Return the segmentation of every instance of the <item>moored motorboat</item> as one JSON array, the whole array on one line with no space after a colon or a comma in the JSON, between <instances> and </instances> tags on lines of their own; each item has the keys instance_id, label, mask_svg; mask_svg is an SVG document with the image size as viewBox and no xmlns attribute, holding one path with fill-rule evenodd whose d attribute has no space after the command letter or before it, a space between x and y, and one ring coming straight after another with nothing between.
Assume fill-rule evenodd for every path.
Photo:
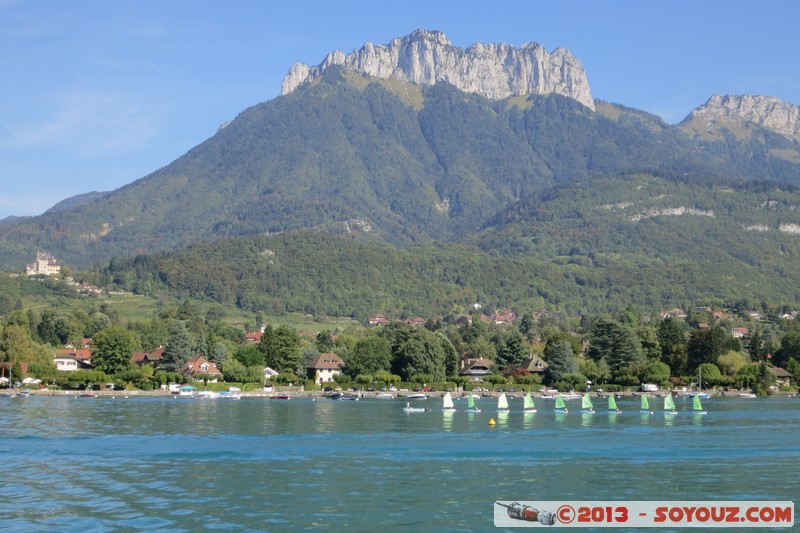
<instances>
[{"instance_id":1,"label":"moored motorboat","mask_svg":"<svg viewBox=\"0 0 800 533\"><path fill-rule=\"evenodd\" d=\"M359 400L357 396L339 391L329 397L333 400L344 401L354 401Z\"/></svg>"},{"instance_id":2,"label":"moored motorboat","mask_svg":"<svg viewBox=\"0 0 800 533\"><path fill-rule=\"evenodd\" d=\"M426 408L416 407L411 407L410 402L406 402L405 406L404 406L403 410L408 413L415 412L423 412L427 410Z\"/></svg>"}]
</instances>

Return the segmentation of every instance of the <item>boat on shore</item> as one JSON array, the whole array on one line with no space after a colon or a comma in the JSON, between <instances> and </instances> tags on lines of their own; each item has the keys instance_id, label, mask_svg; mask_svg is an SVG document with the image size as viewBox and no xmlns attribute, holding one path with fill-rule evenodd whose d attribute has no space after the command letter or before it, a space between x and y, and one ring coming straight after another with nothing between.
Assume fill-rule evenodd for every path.
<instances>
[{"instance_id":1,"label":"boat on shore","mask_svg":"<svg viewBox=\"0 0 800 533\"><path fill-rule=\"evenodd\" d=\"M741 392L737 394L738 397L743 398L757 398L757 395L754 393L749 393Z\"/></svg>"},{"instance_id":2,"label":"boat on shore","mask_svg":"<svg viewBox=\"0 0 800 533\"><path fill-rule=\"evenodd\" d=\"M394 399L394 395L390 393L386 392L382 392L377 394L373 397L376 399Z\"/></svg>"}]
</instances>

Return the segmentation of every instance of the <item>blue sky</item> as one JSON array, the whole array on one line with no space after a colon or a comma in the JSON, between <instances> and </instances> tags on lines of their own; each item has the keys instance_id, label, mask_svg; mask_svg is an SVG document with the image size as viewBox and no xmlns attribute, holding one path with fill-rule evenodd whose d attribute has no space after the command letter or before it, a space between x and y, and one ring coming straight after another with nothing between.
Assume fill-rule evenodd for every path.
<instances>
[{"instance_id":1,"label":"blue sky","mask_svg":"<svg viewBox=\"0 0 800 533\"><path fill-rule=\"evenodd\" d=\"M0 0L0 216L39 214L62 199L85 192L112 190L134 181L167 164L215 133L217 127L251 105L278 97L282 79L293 62L319 64L328 52L338 49L349 52L367 42L385 44L418 28L442 30L454 45L465 48L476 42L541 43L549 51L563 46L583 62L594 97L655 113L671 124L677 122L715 93L771 95L800 106L800 46L796 37L800 3L789 0L757 2L705 0L638 1L406 1L298 2L171 0Z\"/></svg>"}]
</instances>

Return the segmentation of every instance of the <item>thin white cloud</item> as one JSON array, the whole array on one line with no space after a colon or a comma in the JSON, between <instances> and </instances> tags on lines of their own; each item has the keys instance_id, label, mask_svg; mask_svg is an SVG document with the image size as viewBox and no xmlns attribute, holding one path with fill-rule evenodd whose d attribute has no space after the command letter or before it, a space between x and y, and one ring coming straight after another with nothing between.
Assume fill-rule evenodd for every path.
<instances>
[{"instance_id":1,"label":"thin white cloud","mask_svg":"<svg viewBox=\"0 0 800 533\"><path fill-rule=\"evenodd\" d=\"M160 131L164 123L163 115L145 102L131 94L97 91L75 91L62 96L55 109L39 122L25 122L6 125L7 134L0 142L2 148L28 148L68 150L83 156L93 156L129 152L149 143Z\"/></svg>"}]
</instances>

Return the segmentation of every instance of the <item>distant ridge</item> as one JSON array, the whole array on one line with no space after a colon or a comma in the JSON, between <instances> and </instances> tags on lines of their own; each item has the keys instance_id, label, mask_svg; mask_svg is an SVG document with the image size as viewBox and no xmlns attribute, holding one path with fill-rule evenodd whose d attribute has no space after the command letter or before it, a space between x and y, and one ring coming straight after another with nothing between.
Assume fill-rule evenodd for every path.
<instances>
[{"instance_id":1,"label":"distant ridge","mask_svg":"<svg viewBox=\"0 0 800 533\"><path fill-rule=\"evenodd\" d=\"M584 69L579 61L567 50L559 47L550 54L539 43L525 43L519 49L507 44L489 44L477 43L466 49L454 47L443 32L419 29L405 37L394 39L387 45L375 45L369 43L347 55L340 51L330 52L321 64L313 67L300 63L293 65L282 83L282 95L289 94L302 84L318 79L327 68L337 64L348 70L384 79L392 78L424 85L446 82L465 92L474 93L496 100L511 96L559 94L574 99L594 111L594 103Z\"/></svg>"},{"instance_id":2,"label":"distant ridge","mask_svg":"<svg viewBox=\"0 0 800 533\"><path fill-rule=\"evenodd\" d=\"M44 213L55 213L68 210L81 205L99 200L107 194L107 192L101 192L94 191L77 195L62 200L51 207Z\"/></svg>"},{"instance_id":3,"label":"distant ridge","mask_svg":"<svg viewBox=\"0 0 800 533\"><path fill-rule=\"evenodd\" d=\"M789 103L772 96L744 95L722 95L716 94L711 96L707 102L695 109L681 122L681 126L699 136L711 135L722 128L731 129L732 122L738 123L740 127L753 126L761 127L793 140L800 141L800 106Z\"/></svg>"}]
</instances>

